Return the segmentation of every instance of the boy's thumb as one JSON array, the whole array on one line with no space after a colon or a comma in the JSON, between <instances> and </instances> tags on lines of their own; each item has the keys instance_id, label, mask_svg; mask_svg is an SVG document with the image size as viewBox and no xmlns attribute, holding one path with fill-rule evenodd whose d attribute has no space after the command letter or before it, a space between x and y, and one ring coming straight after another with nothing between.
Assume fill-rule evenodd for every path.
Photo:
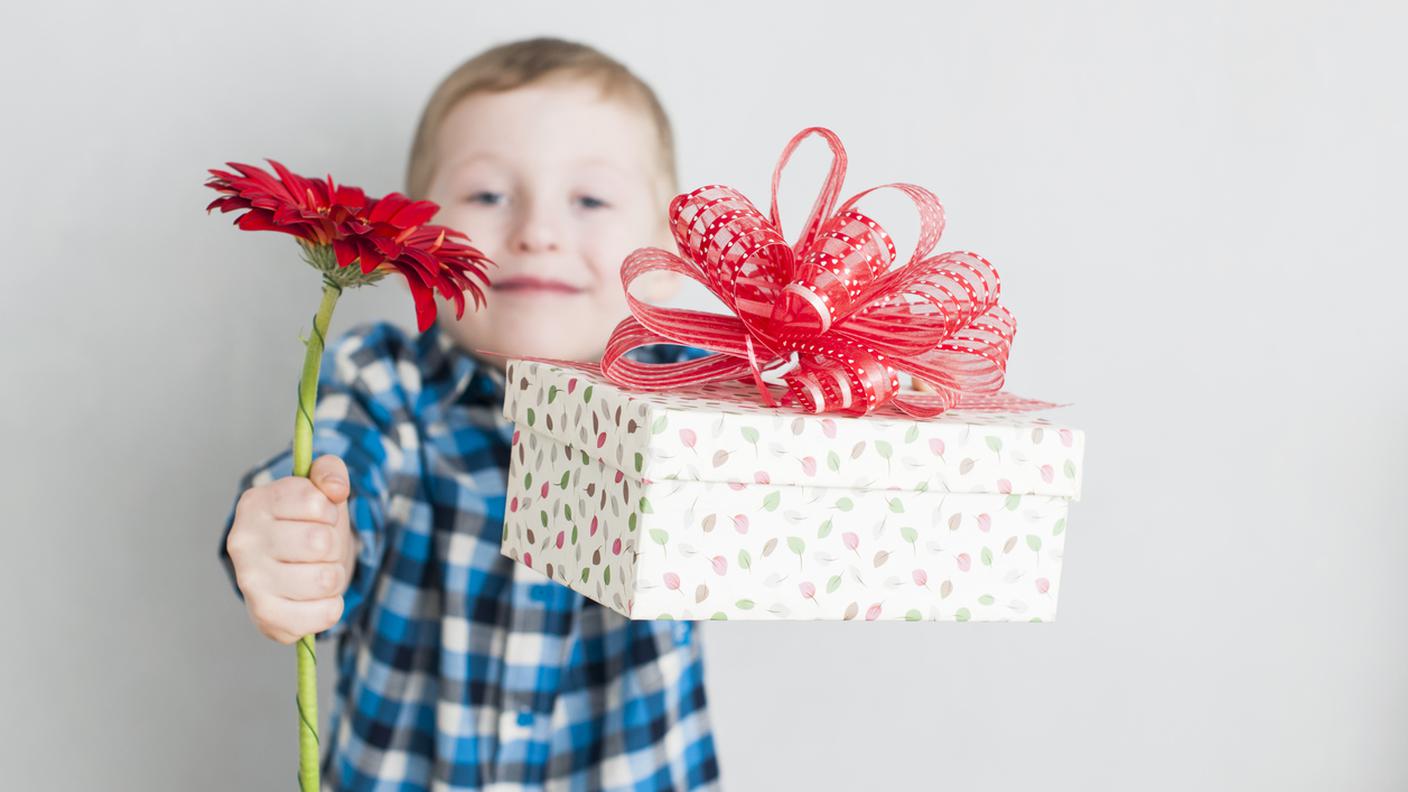
<instances>
[{"instance_id":1,"label":"boy's thumb","mask_svg":"<svg viewBox=\"0 0 1408 792\"><path fill-rule=\"evenodd\" d=\"M338 456L326 455L316 459L310 468L309 479L329 500L336 504L346 501L350 495L350 486L348 472L345 464Z\"/></svg>"}]
</instances>

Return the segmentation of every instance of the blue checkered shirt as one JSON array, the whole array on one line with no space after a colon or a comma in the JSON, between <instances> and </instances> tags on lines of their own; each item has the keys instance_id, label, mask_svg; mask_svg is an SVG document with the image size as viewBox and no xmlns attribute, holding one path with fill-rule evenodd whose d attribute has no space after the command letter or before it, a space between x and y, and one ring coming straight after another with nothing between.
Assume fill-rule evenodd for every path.
<instances>
[{"instance_id":1,"label":"blue checkered shirt","mask_svg":"<svg viewBox=\"0 0 1408 792\"><path fill-rule=\"evenodd\" d=\"M337 680L324 782L338 790L685 790L717 788L718 767L706 702L698 625L687 621L630 621L500 554L512 426L501 415L503 374L478 363L436 328L414 337L384 323L356 328L326 350L315 418L314 455L334 454L346 461L351 479L350 519L361 545L342 618L327 634L337 635ZM239 491L291 474L291 457L287 450L244 475ZM682 357L678 347L641 349L642 360L665 361Z\"/></svg>"}]
</instances>

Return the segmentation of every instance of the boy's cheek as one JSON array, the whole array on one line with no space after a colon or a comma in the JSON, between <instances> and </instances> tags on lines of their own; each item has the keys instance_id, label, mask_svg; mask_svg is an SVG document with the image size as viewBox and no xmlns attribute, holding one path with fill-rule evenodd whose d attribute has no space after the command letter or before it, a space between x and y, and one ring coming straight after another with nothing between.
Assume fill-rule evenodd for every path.
<instances>
[{"instance_id":1,"label":"boy's cheek","mask_svg":"<svg viewBox=\"0 0 1408 792\"><path fill-rule=\"evenodd\" d=\"M652 304L663 304L677 296L683 284L684 277L671 272L652 272L638 278L633 286L632 293L641 299ZM623 309L626 305L623 295L622 302Z\"/></svg>"},{"instance_id":2,"label":"boy's cheek","mask_svg":"<svg viewBox=\"0 0 1408 792\"><path fill-rule=\"evenodd\" d=\"M476 211L469 207L456 203L447 207L444 203L432 222L454 229L468 236L471 244L493 260L504 257L506 246L504 229L491 213Z\"/></svg>"}]
</instances>

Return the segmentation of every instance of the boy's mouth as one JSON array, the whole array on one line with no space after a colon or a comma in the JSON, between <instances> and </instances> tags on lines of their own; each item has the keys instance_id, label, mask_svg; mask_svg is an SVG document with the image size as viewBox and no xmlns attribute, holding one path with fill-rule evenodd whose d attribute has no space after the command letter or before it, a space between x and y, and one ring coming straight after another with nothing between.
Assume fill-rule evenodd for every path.
<instances>
[{"instance_id":1,"label":"boy's mouth","mask_svg":"<svg viewBox=\"0 0 1408 792\"><path fill-rule=\"evenodd\" d=\"M506 292L525 294L539 293L558 294L578 294L584 292L583 288L576 286L565 281L528 275L520 275L501 279L492 280L491 291Z\"/></svg>"}]
</instances>

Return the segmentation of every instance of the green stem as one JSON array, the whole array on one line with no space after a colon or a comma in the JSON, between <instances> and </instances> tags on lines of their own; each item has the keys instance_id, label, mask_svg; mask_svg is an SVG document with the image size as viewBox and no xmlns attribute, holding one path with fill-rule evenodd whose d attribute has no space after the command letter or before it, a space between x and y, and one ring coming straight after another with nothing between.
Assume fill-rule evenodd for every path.
<instances>
[{"instance_id":1,"label":"green stem","mask_svg":"<svg viewBox=\"0 0 1408 792\"><path fill-rule=\"evenodd\" d=\"M321 303L314 318L312 332L305 342L306 352L299 388L298 408L295 419L293 447L293 475L306 477L311 469L312 457L313 418L315 410L320 366L332 313L342 288L325 279ZM318 731L316 656L313 635L305 635L297 643L297 705L299 720L299 780L301 792L319 792L320 755Z\"/></svg>"},{"instance_id":2,"label":"green stem","mask_svg":"<svg viewBox=\"0 0 1408 792\"><path fill-rule=\"evenodd\" d=\"M293 449L293 475L306 477L311 467L312 457L313 414L315 408L320 367L325 344L327 330L336 303L341 294L342 288L325 280L322 298L318 311L314 318L312 333L305 343L307 348L299 388L299 400L295 423Z\"/></svg>"}]
</instances>

